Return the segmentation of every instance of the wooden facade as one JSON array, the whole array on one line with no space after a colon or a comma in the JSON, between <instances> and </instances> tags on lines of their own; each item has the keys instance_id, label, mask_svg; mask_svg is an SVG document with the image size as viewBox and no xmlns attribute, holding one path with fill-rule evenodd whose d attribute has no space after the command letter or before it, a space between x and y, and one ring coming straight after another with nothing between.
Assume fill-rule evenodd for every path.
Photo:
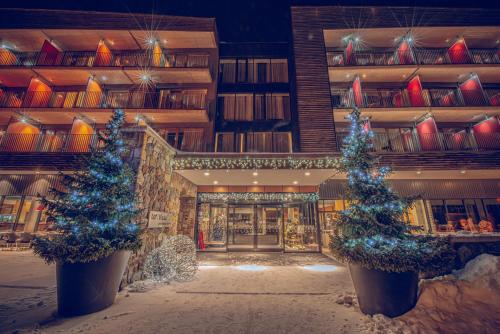
<instances>
[{"instance_id":1,"label":"wooden facade","mask_svg":"<svg viewBox=\"0 0 500 334\"><path fill-rule=\"evenodd\" d=\"M331 104L329 79L324 36L324 29L356 29L402 27L413 27L434 26L438 27L457 26L499 26L500 10L492 9L431 8L415 7L359 7L325 6L320 7L298 6L291 8L293 50L295 63L295 80L296 100L300 141L300 148L302 152L328 152L338 150Z\"/></svg>"}]
</instances>

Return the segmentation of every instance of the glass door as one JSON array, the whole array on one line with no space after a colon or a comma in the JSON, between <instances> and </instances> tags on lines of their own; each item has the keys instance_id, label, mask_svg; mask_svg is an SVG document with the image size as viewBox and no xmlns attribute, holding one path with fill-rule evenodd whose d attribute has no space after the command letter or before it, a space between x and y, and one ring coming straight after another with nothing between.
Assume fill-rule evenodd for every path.
<instances>
[{"instance_id":1,"label":"glass door","mask_svg":"<svg viewBox=\"0 0 500 334\"><path fill-rule=\"evenodd\" d=\"M256 248L260 249L277 250L282 250L282 241L283 211L281 206L268 206L260 205L256 207L257 216L256 223Z\"/></svg>"},{"instance_id":2,"label":"glass door","mask_svg":"<svg viewBox=\"0 0 500 334\"><path fill-rule=\"evenodd\" d=\"M254 205L230 205L228 209L228 250L235 249L254 249L256 235L255 230Z\"/></svg>"}]
</instances>

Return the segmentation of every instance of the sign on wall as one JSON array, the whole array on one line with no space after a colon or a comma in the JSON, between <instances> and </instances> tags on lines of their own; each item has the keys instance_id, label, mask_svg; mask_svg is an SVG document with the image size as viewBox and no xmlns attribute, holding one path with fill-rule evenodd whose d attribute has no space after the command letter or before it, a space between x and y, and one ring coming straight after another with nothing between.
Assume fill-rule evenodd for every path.
<instances>
[{"instance_id":1,"label":"sign on wall","mask_svg":"<svg viewBox=\"0 0 500 334\"><path fill-rule=\"evenodd\" d=\"M148 224L148 228L163 228L169 226L172 221L173 217L173 214L168 212L158 211L150 211L149 214Z\"/></svg>"}]
</instances>

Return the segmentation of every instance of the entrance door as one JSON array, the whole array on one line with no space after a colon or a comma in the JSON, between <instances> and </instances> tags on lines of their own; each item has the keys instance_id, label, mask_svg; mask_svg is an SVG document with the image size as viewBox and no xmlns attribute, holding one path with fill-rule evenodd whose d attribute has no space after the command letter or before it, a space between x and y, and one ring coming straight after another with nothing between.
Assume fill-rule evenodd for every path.
<instances>
[{"instance_id":1,"label":"entrance door","mask_svg":"<svg viewBox=\"0 0 500 334\"><path fill-rule=\"evenodd\" d=\"M255 248L273 250L282 250L282 240L283 212L281 206L266 206L260 205L256 207L256 233L256 243Z\"/></svg>"},{"instance_id":2,"label":"entrance door","mask_svg":"<svg viewBox=\"0 0 500 334\"><path fill-rule=\"evenodd\" d=\"M283 212L281 206L261 205L230 205L228 208L228 250L282 250L283 246L282 228L283 224Z\"/></svg>"},{"instance_id":3,"label":"entrance door","mask_svg":"<svg viewBox=\"0 0 500 334\"><path fill-rule=\"evenodd\" d=\"M228 208L228 249L231 250L239 249L244 250L250 250L254 249L255 239L255 228L254 205L240 205L236 206L230 205Z\"/></svg>"}]
</instances>

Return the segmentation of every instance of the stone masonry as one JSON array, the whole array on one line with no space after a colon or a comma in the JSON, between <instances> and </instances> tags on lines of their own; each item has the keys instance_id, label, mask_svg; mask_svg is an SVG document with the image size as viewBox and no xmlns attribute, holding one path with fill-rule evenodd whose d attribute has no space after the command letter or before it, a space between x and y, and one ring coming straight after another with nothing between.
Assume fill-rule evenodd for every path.
<instances>
[{"instance_id":1,"label":"stone masonry","mask_svg":"<svg viewBox=\"0 0 500 334\"><path fill-rule=\"evenodd\" d=\"M153 130L145 126L124 129L124 137L134 142L135 149L131 152L130 163L136 172L136 178L135 191L138 205L142 210L137 220L144 231L142 237L143 243L141 248L131 256L129 263L123 278L122 285L128 284L136 280L142 279L142 266L146 257L149 252L160 245L167 235L184 234L194 238L194 221L196 206L196 195L197 189L195 185L172 171L171 163L176 151L162 138ZM167 227L160 228L148 228L149 211L160 211L165 212L172 218Z\"/></svg>"}]
</instances>

